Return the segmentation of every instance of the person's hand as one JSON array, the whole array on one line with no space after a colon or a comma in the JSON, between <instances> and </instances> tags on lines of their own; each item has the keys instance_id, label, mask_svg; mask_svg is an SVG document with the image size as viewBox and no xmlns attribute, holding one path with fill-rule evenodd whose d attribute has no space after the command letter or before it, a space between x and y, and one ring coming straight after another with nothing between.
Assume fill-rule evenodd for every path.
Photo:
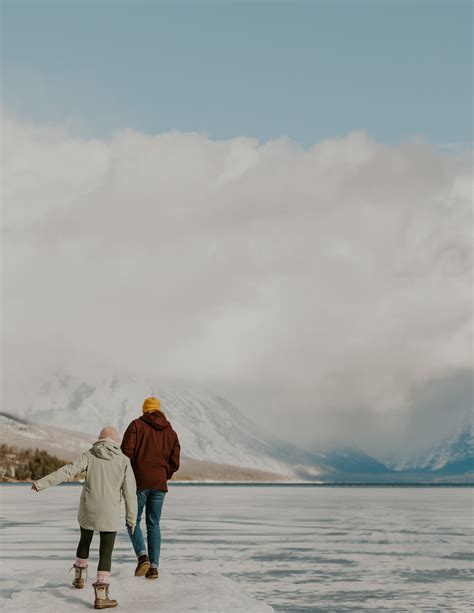
<instances>
[{"instance_id":1,"label":"person's hand","mask_svg":"<svg viewBox=\"0 0 474 613\"><path fill-rule=\"evenodd\" d=\"M32 483L31 489L34 491L38 492L39 491L37 487L36 483Z\"/></svg>"},{"instance_id":2,"label":"person's hand","mask_svg":"<svg viewBox=\"0 0 474 613\"><path fill-rule=\"evenodd\" d=\"M135 530L135 524L127 524L127 528L130 534L133 535Z\"/></svg>"}]
</instances>

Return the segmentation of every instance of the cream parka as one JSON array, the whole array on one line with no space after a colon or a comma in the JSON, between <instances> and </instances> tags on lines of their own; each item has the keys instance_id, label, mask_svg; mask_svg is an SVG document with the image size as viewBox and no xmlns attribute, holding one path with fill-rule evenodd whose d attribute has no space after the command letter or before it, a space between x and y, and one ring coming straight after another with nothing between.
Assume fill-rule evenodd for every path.
<instances>
[{"instance_id":1,"label":"cream parka","mask_svg":"<svg viewBox=\"0 0 474 613\"><path fill-rule=\"evenodd\" d=\"M98 441L74 463L67 465L37 481L36 486L39 491L59 484L66 480L74 477L85 471L86 475L80 499L80 504L77 518L80 526L85 529L116 532L120 526L120 503L123 496L125 502L126 522L131 526L136 525L137 508L136 483L129 459L123 454L118 444L110 439L103 439Z\"/></svg>"}]
</instances>

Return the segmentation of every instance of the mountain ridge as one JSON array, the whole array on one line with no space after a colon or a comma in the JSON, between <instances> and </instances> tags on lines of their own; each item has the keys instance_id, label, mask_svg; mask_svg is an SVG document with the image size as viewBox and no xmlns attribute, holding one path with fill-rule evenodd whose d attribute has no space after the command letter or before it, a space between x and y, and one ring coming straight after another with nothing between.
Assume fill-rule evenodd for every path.
<instances>
[{"instance_id":1,"label":"mountain ridge","mask_svg":"<svg viewBox=\"0 0 474 613\"><path fill-rule=\"evenodd\" d=\"M433 470L434 460L425 460L386 463L352 447L333 448L323 452L309 451L268 434L256 425L235 406L222 397L202 386L158 386L143 377L98 376L93 380L85 380L60 373L45 383L31 401L18 411L18 417L36 423L40 427L46 425L84 431L94 437L104 425L115 425L122 434L129 422L140 415L143 398L153 394L161 398L163 408L180 438L183 455L192 460L259 471L279 476L284 479L333 482L388 482L437 479L469 473L469 456L472 460L472 430L465 436L465 459L468 463L467 468L459 463L460 456L455 456L455 445L450 447L453 462L446 461L444 470L440 466Z\"/></svg>"},{"instance_id":2,"label":"mountain ridge","mask_svg":"<svg viewBox=\"0 0 474 613\"><path fill-rule=\"evenodd\" d=\"M405 458L401 461L393 461L388 463L393 470L400 471L424 471L435 474L467 473L474 472L474 436L472 418L467 413L453 435L444 438L439 441L432 448L426 452Z\"/></svg>"}]
</instances>

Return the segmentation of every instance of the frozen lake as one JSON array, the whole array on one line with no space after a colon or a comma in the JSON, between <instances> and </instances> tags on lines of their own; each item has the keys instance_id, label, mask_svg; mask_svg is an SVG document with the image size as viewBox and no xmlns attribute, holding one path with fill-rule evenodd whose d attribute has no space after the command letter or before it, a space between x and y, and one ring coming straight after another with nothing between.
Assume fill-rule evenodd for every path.
<instances>
[{"instance_id":1,"label":"frozen lake","mask_svg":"<svg viewBox=\"0 0 474 613\"><path fill-rule=\"evenodd\" d=\"M211 606L194 585L196 611L239 611L238 591L249 594L280 612L373 610L408 611L468 611L473 598L473 490L469 488L407 488L381 487L353 488L173 486L166 498L162 520L163 543L160 567L164 579L157 588L167 591L186 589L185 582L173 581L173 576L209 573L205 589L228 589L229 599ZM35 494L23 486L0 486L2 532L1 536L4 592L7 599L16 594L12 575L25 577L20 589L35 589L35 570L39 567L61 596L59 583L69 590L71 576L66 575L74 557L78 536L76 517L80 486L63 486ZM133 568L132 552L125 530L118 537L112 574L112 594L119 598L121 611L132 610L121 597L117 577L126 579ZM219 574L233 580L240 588L231 598L234 582L220 583L214 578ZM94 539L91 560L95 569L97 543ZM44 610L26 605L24 610Z\"/></svg>"}]
</instances>

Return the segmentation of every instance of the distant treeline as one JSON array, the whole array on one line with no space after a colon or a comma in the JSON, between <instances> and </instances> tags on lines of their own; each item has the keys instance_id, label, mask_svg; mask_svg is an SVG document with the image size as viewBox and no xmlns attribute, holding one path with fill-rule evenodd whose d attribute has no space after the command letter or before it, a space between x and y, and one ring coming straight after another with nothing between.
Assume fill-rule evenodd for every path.
<instances>
[{"instance_id":1,"label":"distant treeline","mask_svg":"<svg viewBox=\"0 0 474 613\"><path fill-rule=\"evenodd\" d=\"M4 444L0 444L0 481L7 481L15 480L24 481L35 481L67 464L67 462L45 451L37 449L21 449Z\"/></svg>"}]
</instances>

